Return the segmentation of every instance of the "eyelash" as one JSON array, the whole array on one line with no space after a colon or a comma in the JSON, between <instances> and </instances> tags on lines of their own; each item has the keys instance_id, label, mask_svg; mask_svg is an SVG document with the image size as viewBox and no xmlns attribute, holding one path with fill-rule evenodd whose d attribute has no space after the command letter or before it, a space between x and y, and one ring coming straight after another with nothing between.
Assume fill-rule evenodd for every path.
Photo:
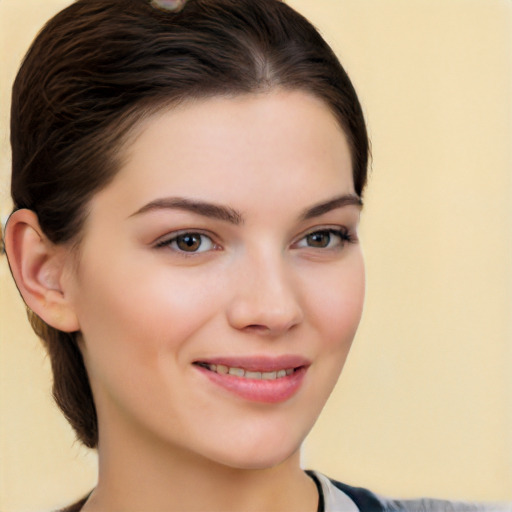
<instances>
[{"instance_id":1,"label":"eyelash","mask_svg":"<svg viewBox=\"0 0 512 512\"><path fill-rule=\"evenodd\" d=\"M187 257L217 249L219 248L219 245L215 243L211 236L201 232L197 231L190 230L188 231L184 231L173 233L171 238L166 238L156 243L155 248L169 248L179 254L183 256ZM200 237L201 241L200 245L198 246L198 250L204 243L204 238L210 241L212 247L208 249L204 250L187 251L174 246L172 245L177 244L180 237L188 237Z\"/></svg>"},{"instance_id":2,"label":"eyelash","mask_svg":"<svg viewBox=\"0 0 512 512\"><path fill-rule=\"evenodd\" d=\"M307 245L302 247L313 249L326 250L331 250L342 249L346 244L357 243L357 238L347 228L343 227L335 228L327 227L325 228L317 228L306 233L299 238L300 239L292 245L296 246L302 241L313 235L322 234L328 234L329 236L333 235L339 238L340 242L336 247L321 247L309 246ZM331 240L329 240L330 245Z\"/></svg>"},{"instance_id":3,"label":"eyelash","mask_svg":"<svg viewBox=\"0 0 512 512\"><path fill-rule=\"evenodd\" d=\"M220 246L214 242L211 236L201 232L190 230L173 233L171 238L166 238L156 243L155 248L168 248L183 256L188 257L218 249ZM298 240L292 244L292 248L305 248L323 250L331 250L342 249L346 243L357 243L357 238L346 228L327 228L315 229L304 234ZM300 243L313 235L319 234L326 234L330 237L333 235L339 238L340 243L333 247L317 247L308 245L300 246ZM201 250L187 251L175 246L178 242L180 237L198 237L202 240L198 248L199 250L204 243L204 239L208 239L212 247ZM329 238L328 245L332 242Z\"/></svg>"}]
</instances>

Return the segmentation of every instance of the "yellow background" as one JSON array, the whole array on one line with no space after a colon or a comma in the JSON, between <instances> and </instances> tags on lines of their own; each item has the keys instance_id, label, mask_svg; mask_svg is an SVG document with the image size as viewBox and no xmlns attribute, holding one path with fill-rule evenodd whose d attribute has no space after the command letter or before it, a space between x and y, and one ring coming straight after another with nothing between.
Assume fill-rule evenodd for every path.
<instances>
[{"instance_id":1,"label":"yellow background","mask_svg":"<svg viewBox=\"0 0 512 512\"><path fill-rule=\"evenodd\" d=\"M363 321L342 379L303 450L304 464L341 480L385 494L402 497L423 495L472 500L512 500L512 1L503 0L289 0L291 4L312 20L335 48L359 91L373 141L373 169L366 198L362 232L367 261L368 293ZM26 322L23 305L11 280L4 256L0 258L0 510L12 512L40 510L68 503L95 485L95 455L81 448L51 401L49 363ZM9 210L8 106L10 85L21 58L39 27L69 0L0 0L0 123L0 214L4 222Z\"/></svg>"}]
</instances>

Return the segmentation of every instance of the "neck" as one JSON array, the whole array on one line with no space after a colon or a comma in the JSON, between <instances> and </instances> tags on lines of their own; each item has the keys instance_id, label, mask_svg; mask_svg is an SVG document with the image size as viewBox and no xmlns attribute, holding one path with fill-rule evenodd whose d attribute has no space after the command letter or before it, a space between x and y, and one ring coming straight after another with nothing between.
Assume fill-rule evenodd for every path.
<instances>
[{"instance_id":1,"label":"neck","mask_svg":"<svg viewBox=\"0 0 512 512\"><path fill-rule=\"evenodd\" d=\"M270 512L293 510L297 512L313 512L317 511L318 495L314 482L300 469L298 451L276 466L262 469L239 469L215 462L175 446L170 446L138 436L134 442L117 432L115 437L104 436L99 445L99 483L82 510L88 512L111 510L121 510L125 512L148 510L157 512L190 511L231 512L255 512L263 510Z\"/></svg>"}]
</instances>

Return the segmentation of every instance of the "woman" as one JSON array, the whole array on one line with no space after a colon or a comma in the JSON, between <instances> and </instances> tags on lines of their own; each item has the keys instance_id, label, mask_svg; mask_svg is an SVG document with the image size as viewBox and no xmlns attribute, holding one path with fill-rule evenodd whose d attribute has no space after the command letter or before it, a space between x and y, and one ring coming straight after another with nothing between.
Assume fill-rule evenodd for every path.
<instances>
[{"instance_id":1,"label":"woman","mask_svg":"<svg viewBox=\"0 0 512 512\"><path fill-rule=\"evenodd\" d=\"M14 86L12 116L13 175L12 190L15 208L7 226L6 247L15 280L30 310L31 323L46 345L53 365L55 399L85 445L99 450L98 487L68 510L295 510L410 510L430 503L387 501L366 490L352 488L299 468L299 449L339 376L360 318L364 293L364 271L357 230L367 170L368 140L359 102L349 79L331 50L307 21L280 1L220 0L160 1L80 0L50 21L30 49ZM434 511L442 502L431 502Z\"/></svg>"}]
</instances>

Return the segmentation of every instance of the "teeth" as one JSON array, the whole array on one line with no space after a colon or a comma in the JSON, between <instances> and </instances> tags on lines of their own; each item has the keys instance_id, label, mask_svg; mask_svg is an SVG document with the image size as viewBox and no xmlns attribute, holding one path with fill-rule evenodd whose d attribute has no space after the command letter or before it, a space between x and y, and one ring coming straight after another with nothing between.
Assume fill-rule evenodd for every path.
<instances>
[{"instance_id":1,"label":"teeth","mask_svg":"<svg viewBox=\"0 0 512 512\"><path fill-rule=\"evenodd\" d=\"M253 371L245 370L242 368L230 367L219 364L218 365L212 364L201 364L205 367L214 372L225 375L228 374L233 376L247 378L247 379L268 380L273 380L285 377L290 375L294 372L294 368L282 369L277 371L267 372Z\"/></svg>"},{"instance_id":2,"label":"teeth","mask_svg":"<svg viewBox=\"0 0 512 512\"><path fill-rule=\"evenodd\" d=\"M262 373L260 372L245 371L245 377L251 379L260 379L261 381Z\"/></svg>"},{"instance_id":3,"label":"teeth","mask_svg":"<svg viewBox=\"0 0 512 512\"><path fill-rule=\"evenodd\" d=\"M227 366L223 365L216 365L216 370L217 373L222 374L228 374L229 369ZM211 366L215 366L215 365L211 365ZM214 369L213 371L215 371Z\"/></svg>"},{"instance_id":4,"label":"teeth","mask_svg":"<svg viewBox=\"0 0 512 512\"><path fill-rule=\"evenodd\" d=\"M227 372L231 375L239 377L244 377L245 373L245 372L243 369L239 368L229 368L229 372Z\"/></svg>"}]
</instances>

